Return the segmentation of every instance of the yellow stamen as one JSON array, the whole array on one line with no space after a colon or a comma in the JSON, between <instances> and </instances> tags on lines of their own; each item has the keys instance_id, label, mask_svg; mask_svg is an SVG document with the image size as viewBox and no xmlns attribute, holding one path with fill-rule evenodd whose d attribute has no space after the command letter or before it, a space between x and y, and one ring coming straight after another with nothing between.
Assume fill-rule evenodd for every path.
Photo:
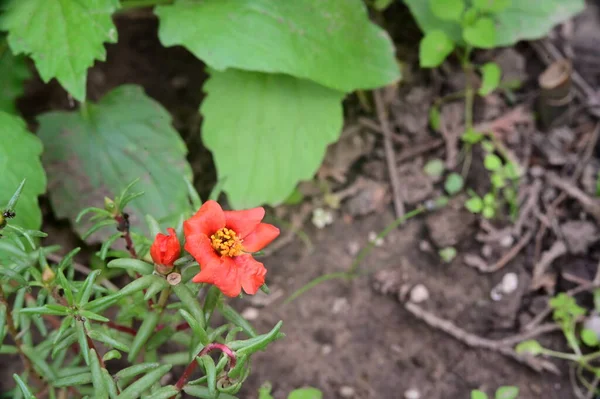
<instances>
[{"instance_id":1,"label":"yellow stamen","mask_svg":"<svg viewBox=\"0 0 600 399\"><path fill-rule=\"evenodd\" d=\"M212 246L222 256L227 256L232 257L237 256L242 254L243 252L242 240L238 238L237 233L230 229L226 228L222 228L210 237Z\"/></svg>"}]
</instances>

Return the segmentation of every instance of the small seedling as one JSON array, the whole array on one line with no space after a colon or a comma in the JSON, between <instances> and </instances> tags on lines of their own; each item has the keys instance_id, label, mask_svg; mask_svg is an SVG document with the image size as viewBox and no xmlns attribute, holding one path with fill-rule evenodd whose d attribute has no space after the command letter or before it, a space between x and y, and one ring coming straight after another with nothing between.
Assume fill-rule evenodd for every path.
<instances>
[{"instance_id":1,"label":"small seedling","mask_svg":"<svg viewBox=\"0 0 600 399\"><path fill-rule=\"evenodd\" d=\"M518 398L519 388L515 386L502 386L497 389L493 398L496 399L514 399ZM472 390L471 393L471 399L489 399L488 395L484 392L480 390Z\"/></svg>"},{"instance_id":2,"label":"small seedling","mask_svg":"<svg viewBox=\"0 0 600 399\"><path fill-rule=\"evenodd\" d=\"M441 259L446 263L451 263L455 258L457 254L457 250L453 247L446 247L442 249L441 248L438 253Z\"/></svg>"}]
</instances>

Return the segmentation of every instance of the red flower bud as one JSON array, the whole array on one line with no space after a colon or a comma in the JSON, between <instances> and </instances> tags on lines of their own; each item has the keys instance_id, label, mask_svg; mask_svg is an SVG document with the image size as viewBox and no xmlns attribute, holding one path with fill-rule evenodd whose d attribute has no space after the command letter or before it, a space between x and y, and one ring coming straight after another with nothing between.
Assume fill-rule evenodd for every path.
<instances>
[{"instance_id":1,"label":"red flower bud","mask_svg":"<svg viewBox=\"0 0 600 399\"><path fill-rule=\"evenodd\" d=\"M180 255L181 247L176 234L173 228L167 228L168 235L158 233L150 249L150 253L153 260L157 265L167 266L171 268Z\"/></svg>"}]
</instances>

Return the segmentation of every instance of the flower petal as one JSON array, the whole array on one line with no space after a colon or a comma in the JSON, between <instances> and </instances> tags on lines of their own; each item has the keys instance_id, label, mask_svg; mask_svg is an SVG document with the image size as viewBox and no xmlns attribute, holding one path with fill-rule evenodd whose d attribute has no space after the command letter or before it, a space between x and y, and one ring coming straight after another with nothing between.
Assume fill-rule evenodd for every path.
<instances>
[{"instance_id":1,"label":"flower petal","mask_svg":"<svg viewBox=\"0 0 600 399\"><path fill-rule=\"evenodd\" d=\"M265 215L265 211L263 207L252 208L252 209L236 211L224 211L226 222L226 227L227 227L235 231L239 237L243 239L257 227Z\"/></svg>"},{"instance_id":2,"label":"flower petal","mask_svg":"<svg viewBox=\"0 0 600 399\"><path fill-rule=\"evenodd\" d=\"M209 263L202 267L200 272L193 277L192 281L195 283L205 283L214 284L215 280L216 280L216 276L220 268L221 259L219 258Z\"/></svg>"},{"instance_id":3,"label":"flower petal","mask_svg":"<svg viewBox=\"0 0 600 399\"><path fill-rule=\"evenodd\" d=\"M213 248L210 240L207 235L203 234L194 234L187 237L185 245L185 250L191 254L201 266L208 266L211 262L220 260L220 257Z\"/></svg>"},{"instance_id":4,"label":"flower petal","mask_svg":"<svg viewBox=\"0 0 600 399\"><path fill-rule=\"evenodd\" d=\"M187 239L188 235L203 234L209 236L225 226L225 215L220 205L216 201L210 200L203 204L197 212L189 219L184 222L184 233Z\"/></svg>"},{"instance_id":5,"label":"flower petal","mask_svg":"<svg viewBox=\"0 0 600 399\"><path fill-rule=\"evenodd\" d=\"M256 293L264 283L267 271L263 264L255 260L251 255L245 254L233 258L238 268L238 272L242 287L246 293L252 295Z\"/></svg>"},{"instance_id":6,"label":"flower petal","mask_svg":"<svg viewBox=\"0 0 600 399\"><path fill-rule=\"evenodd\" d=\"M221 262L218 269L215 273L215 280L213 284L219 288L226 296L235 297L239 295L241 291L240 274L240 270L234 261L232 257L221 257Z\"/></svg>"},{"instance_id":7,"label":"flower petal","mask_svg":"<svg viewBox=\"0 0 600 399\"><path fill-rule=\"evenodd\" d=\"M243 239L243 246L245 251L250 252L256 252L262 249L276 238L280 234L280 230L276 227L270 224L260 223L253 232L252 232Z\"/></svg>"},{"instance_id":8,"label":"flower petal","mask_svg":"<svg viewBox=\"0 0 600 399\"><path fill-rule=\"evenodd\" d=\"M166 235L159 233L157 234L153 243L150 249L150 253L153 260L156 264L172 267L174 262L179 256L181 249L175 230L172 227L167 229L168 234Z\"/></svg>"}]
</instances>

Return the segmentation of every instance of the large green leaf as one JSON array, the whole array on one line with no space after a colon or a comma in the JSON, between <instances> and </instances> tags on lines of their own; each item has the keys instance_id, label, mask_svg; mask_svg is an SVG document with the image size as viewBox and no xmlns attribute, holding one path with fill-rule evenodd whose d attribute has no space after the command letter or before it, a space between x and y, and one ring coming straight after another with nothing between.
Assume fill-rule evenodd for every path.
<instances>
[{"instance_id":1,"label":"large green leaf","mask_svg":"<svg viewBox=\"0 0 600 399\"><path fill-rule=\"evenodd\" d=\"M237 208L251 207L265 203L275 205L285 200L299 180L311 178L321 163L327 146L339 137L343 118L341 101L344 94L305 80L298 79L285 75L242 71L230 69L224 72L211 71L211 76L204 86L208 95L200 108L204 118L202 132L204 144L213 152L219 180L223 182L223 188L233 206Z\"/></svg>"},{"instance_id":2,"label":"large green leaf","mask_svg":"<svg viewBox=\"0 0 600 399\"><path fill-rule=\"evenodd\" d=\"M291 1L271 0L209 0L194 2L179 0L173 5L157 7L156 12L160 20L159 37L164 46L183 45L213 68L221 71L228 68L267 72L283 73L312 80L331 88L343 91L373 88L389 84L400 79L399 68L394 56L393 45L386 32L369 21L364 3L360 0L295 0Z\"/></svg>"},{"instance_id":3,"label":"large green leaf","mask_svg":"<svg viewBox=\"0 0 600 399\"><path fill-rule=\"evenodd\" d=\"M39 139L26 129L25 122L19 117L0 111L0 209L6 205L23 179L27 179L21 195L15 208L16 216L11 222L22 227L30 229L39 229L41 225L41 212L38 205L38 196L45 192L46 184L46 177L40 159L42 151L42 145Z\"/></svg>"},{"instance_id":4,"label":"large green leaf","mask_svg":"<svg viewBox=\"0 0 600 399\"><path fill-rule=\"evenodd\" d=\"M105 60L106 54L103 42L117 42L117 31L110 16L119 6L119 0L5 0L5 13L0 16L0 29L8 32L8 43L14 53L31 55L42 78L46 82L55 77L77 100L84 101L86 93L86 81L87 69L97 60Z\"/></svg>"},{"instance_id":5,"label":"large green leaf","mask_svg":"<svg viewBox=\"0 0 600 399\"><path fill-rule=\"evenodd\" d=\"M2 44L0 41L0 111L5 111L11 113L16 113L15 102L16 98L23 94L24 88L24 81L30 77L30 72L24 57L20 56L14 56L10 50L6 47L2 48ZM0 40L3 38L0 35Z\"/></svg>"},{"instance_id":6,"label":"large green leaf","mask_svg":"<svg viewBox=\"0 0 600 399\"><path fill-rule=\"evenodd\" d=\"M521 40L534 40L545 36L553 26L575 15L583 10L585 5L585 0L513 0L509 6L503 9L499 13L493 14L496 28L496 46L509 46ZM435 16L429 5L429 0L405 0L412 13L421 29L425 32L436 30L443 30L457 43L464 44L460 25L455 22L445 21Z\"/></svg>"},{"instance_id":7,"label":"large green leaf","mask_svg":"<svg viewBox=\"0 0 600 399\"><path fill-rule=\"evenodd\" d=\"M184 178L191 178L191 169L186 160L187 150L183 141L171 125L171 118L168 112L159 104L145 95L140 86L124 85L110 92L98 104L88 104L79 112L50 112L39 117L40 126L38 134L46 146L43 161L48 173L51 202L57 216L74 220L80 210L89 206L103 207L104 196L114 196L134 179L141 178L140 182L134 187L134 191L144 191L146 194L130 203L127 210L130 214L132 226L146 229L144 221L145 214L151 214L161 223L175 225L175 219L189 207L187 200L187 187ZM79 224L76 228L81 235L85 228Z\"/></svg>"}]
</instances>

